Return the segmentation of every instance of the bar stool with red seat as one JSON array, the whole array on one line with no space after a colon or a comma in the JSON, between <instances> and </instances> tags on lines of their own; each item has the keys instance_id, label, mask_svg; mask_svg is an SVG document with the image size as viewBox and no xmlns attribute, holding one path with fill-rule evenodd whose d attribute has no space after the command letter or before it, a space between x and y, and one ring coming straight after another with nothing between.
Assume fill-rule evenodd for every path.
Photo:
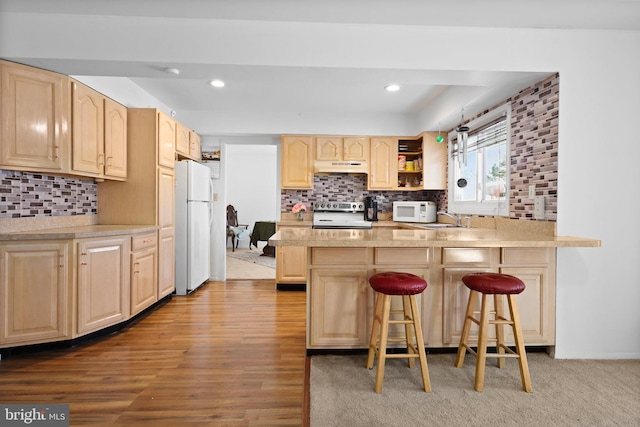
<instances>
[{"instance_id":1,"label":"bar stool with red seat","mask_svg":"<svg viewBox=\"0 0 640 427\"><path fill-rule=\"evenodd\" d=\"M427 288L427 281L413 274L396 272L384 272L375 274L369 278L369 282L376 294L376 299L374 316L368 354L367 368L372 370L375 356L379 356L375 384L375 391L381 394L384 375L385 362L387 358L408 358L410 368L414 367L414 357L419 359L423 383L425 392L431 392L425 349L420 320L420 316L417 306L416 295L420 294ZM388 338L389 324L405 324L405 338ZM407 353L399 353L387 354L387 344L391 341L405 342L407 347ZM391 310L391 296L402 296L403 310ZM403 314L403 320L392 320L391 315ZM411 335L411 324L415 334L416 344L414 345Z\"/></svg>"},{"instance_id":2,"label":"bar stool with red seat","mask_svg":"<svg viewBox=\"0 0 640 427\"><path fill-rule=\"evenodd\" d=\"M486 357L498 357L498 368L503 368L505 358L513 357L518 359L523 390L527 392L532 392L532 388L525 349L515 297L526 289L523 281L512 275L480 272L465 275L462 279L463 283L470 289L470 293L455 365L458 368L462 367L467 349L476 359L476 365L474 389L479 392L483 391L484 385ZM487 354L487 344L490 324L496 326L496 354ZM516 351L512 350L504 344L504 335L503 328L505 324L510 325L513 330ZM469 343L469 335L472 321L479 325L477 351L473 351ZM507 296L511 319L505 319L502 306L503 294ZM491 314L487 298L490 294L494 296L494 307L495 313L494 320L490 319ZM480 318L474 317L477 297L482 294Z\"/></svg>"}]
</instances>

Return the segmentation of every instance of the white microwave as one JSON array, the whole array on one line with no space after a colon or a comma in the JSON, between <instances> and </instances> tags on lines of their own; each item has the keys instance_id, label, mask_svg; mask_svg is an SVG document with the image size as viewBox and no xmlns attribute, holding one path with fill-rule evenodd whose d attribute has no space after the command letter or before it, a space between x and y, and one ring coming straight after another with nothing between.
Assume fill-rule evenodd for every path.
<instances>
[{"instance_id":1,"label":"white microwave","mask_svg":"<svg viewBox=\"0 0 640 427\"><path fill-rule=\"evenodd\" d=\"M437 222L437 206L435 202L429 201L400 201L398 202L393 202L393 221L400 222L427 223Z\"/></svg>"}]
</instances>

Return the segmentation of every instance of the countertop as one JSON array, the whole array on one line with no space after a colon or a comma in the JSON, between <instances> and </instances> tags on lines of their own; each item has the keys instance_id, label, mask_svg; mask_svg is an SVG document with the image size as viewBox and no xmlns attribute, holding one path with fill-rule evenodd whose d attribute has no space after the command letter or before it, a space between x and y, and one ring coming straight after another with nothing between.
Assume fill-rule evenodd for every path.
<instances>
[{"instance_id":1,"label":"countertop","mask_svg":"<svg viewBox=\"0 0 640 427\"><path fill-rule=\"evenodd\" d=\"M369 230L347 229L321 229L299 228L282 229L269 239L269 244L273 246L339 247L495 247L600 247L600 240L579 237L546 235L527 231L480 228L447 228L435 230L383 227L375 227Z\"/></svg>"},{"instance_id":2,"label":"countertop","mask_svg":"<svg viewBox=\"0 0 640 427\"><path fill-rule=\"evenodd\" d=\"M83 226L43 229L29 231L7 232L0 233L0 241L40 240L53 239L74 239L111 236L120 235L130 235L158 230L159 226L143 225L86 225Z\"/></svg>"}]
</instances>

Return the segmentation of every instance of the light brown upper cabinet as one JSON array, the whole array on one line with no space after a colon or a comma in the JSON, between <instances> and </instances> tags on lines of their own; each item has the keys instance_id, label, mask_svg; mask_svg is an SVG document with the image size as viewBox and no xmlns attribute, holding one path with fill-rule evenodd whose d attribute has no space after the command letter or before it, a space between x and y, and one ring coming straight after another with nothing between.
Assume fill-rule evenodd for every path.
<instances>
[{"instance_id":1,"label":"light brown upper cabinet","mask_svg":"<svg viewBox=\"0 0 640 427\"><path fill-rule=\"evenodd\" d=\"M113 179L122 178L126 178L127 174L127 108L124 106L108 98L105 98L105 155L106 157L104 169L104 176Z\"/></svg>"},{"instance_id":2,"label":"light brown upper cabinet","mask_svg":"<svg viewBox=\"0 0 640 427\"><path fill-rule=\"evenodd\" d=\"M447 143L444 142L440 143L436 142L437 133L422 133L423 141L423 189L430 190L447 190L447 170L448 154Z\"/></svg>"},{"instance_id":3,"label":"light brown upper cabinet","mask_svg":"<svg viewBox=\"0 0 640 427\"><path fill-rule=\"evenodd\" d=\"M5 169L27 171L38 171L60 173L65 173L69 171L71 155L70 150L70 111L69 80L67 76L0 60L1 90L0 119L2 124L0 132L0 167Z\"/></svg>"},{"instance_id":4,"label":"light brown upper cabinet","mask_svg":"<svg viewBox=\"0 0 640 427\"><path fill-rule=\"evenodd\" d=\"M191 158L197 161L201 161L201 142L200 137L195 131L189 131L189 139L190 143L189 152Z\"/></svg>"},{"instance_id":5,"label":"light brown upper cabinet","mask_svg":"<svg viewBox=\"0 0 640 427\"><path fill-rule=\"evenodd\" d=\"M369 157L369 137L349 137L327 136L317 136L316 141L315 160L326 161L361 161L366 162Z\"/></svg>"},{"instance_id":6,"label":"light brown upper cabinet","mask_svg":"<svg viewBox=\"0 0 640 427\"><path fill-rule=\"evenodd\" d=\"M281 182L281 188L286 189L313 189L313 156L314 138L311 136L299 136L285 135L282 138L281 167L282 165Z\"/></svg>"},{"instance_id":7,"label":"light brown upper cabinet","mask_svg":"<svg viewBox=\"0 0 640 427\"><path fill-rule=\"evenodd\" d=\"M162 112L158 111L158 161L158 165L173 169L175 160L176 135L177 135L176 129L177 123L169 116Z\"/></svg>"},{"instance_id":8,"label":"light brown upper cabinet","mask_svg":"<svg viewBox=\"0 0 640 427\"><path fill-rule=\"evenodd\" d=\"M395 189L397 185L397 157L398 151L397 138L389 137L371 137L371 144L369 170L369 178L368 189L373 190L373 189L388 190Z\"/></svg>"},{"instance_id":9,"label":"light brown upper cabinet","mask_svg":"<svg viewBox=\"0 0 640 427\"><path fill-rule=\"evenodd\" d=\"M121 180L126 179L127 109L123 106L79 82L72 80L72 164L71 173L85 176Z\"/></svg>"},{"instance_id":10,"label":"light brown upper cabinet","mask_svg":"<svg viewBox=\"0 0 640 427\"><path fill-rule=\"evenodd\" d=\"M179 158L185 158L192 159L197 161L201 161L200 144L200 138L197 133L196 133L180 123L176 121L176 153Z\"/></svg>"}]
</instances>

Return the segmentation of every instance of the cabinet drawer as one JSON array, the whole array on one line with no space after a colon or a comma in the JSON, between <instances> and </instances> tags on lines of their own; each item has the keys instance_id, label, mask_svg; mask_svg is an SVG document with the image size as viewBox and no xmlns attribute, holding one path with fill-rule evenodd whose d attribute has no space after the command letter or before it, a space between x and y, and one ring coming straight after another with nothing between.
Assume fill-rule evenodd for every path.
<instances>
[{"instance_id":1,"label":"cabinet drawer","mask_svg":"<svg viewBox=\"0 0 640 427\"><path fill-rule=\"evenodd\" d=\"M501 252L501 264L511 264L509 265L520 264L531 265L533 264L544 265L549 263L549 250L546 248L503 248Z\"/></svg>"},{"instance_id":2,"label":"cabinet drawer","mask_svg":"<svg viewBox=\"0 0 640 427\"><path fill-rule=\"evenodd\" d=\"M429 260L429 248L375 248L374 257L374 264L397 265L415 265L428 266Z\"/></svg>"},{"instance_id":3,"label":"cabinet drawer","mask_svg":"<svg viewBox=\"0 0 640 427\"><path fill-rule=\"evenodd\" d=\"M360 265L368 263L368 250L365 248L312 248L312 259L311 263L314 265Z\"/></svg>"},{"instance_id":4,"label":"cabinet drawer","mask_svg":"<svg viewBox=\"0 0 640 427\"><path fill-rule=\"evenodd\" d=\"M491 261L491 252L490 248L443 248L442 255L442 263L447 265L452 264L483 264L488 265Z\"/></svg>"},{"instance_id":5,"label":"cabinet drawer","mask_svg":"<svg viewBox=\"0 0 640 427\"><path fill-rule=\"evenodd\" d=\"M131 246L133 252L134 251L157 246L157 237L156 233L146 233L148 234L137 235L132 237L132 242Z\"/></svg>"}]
</instances>

